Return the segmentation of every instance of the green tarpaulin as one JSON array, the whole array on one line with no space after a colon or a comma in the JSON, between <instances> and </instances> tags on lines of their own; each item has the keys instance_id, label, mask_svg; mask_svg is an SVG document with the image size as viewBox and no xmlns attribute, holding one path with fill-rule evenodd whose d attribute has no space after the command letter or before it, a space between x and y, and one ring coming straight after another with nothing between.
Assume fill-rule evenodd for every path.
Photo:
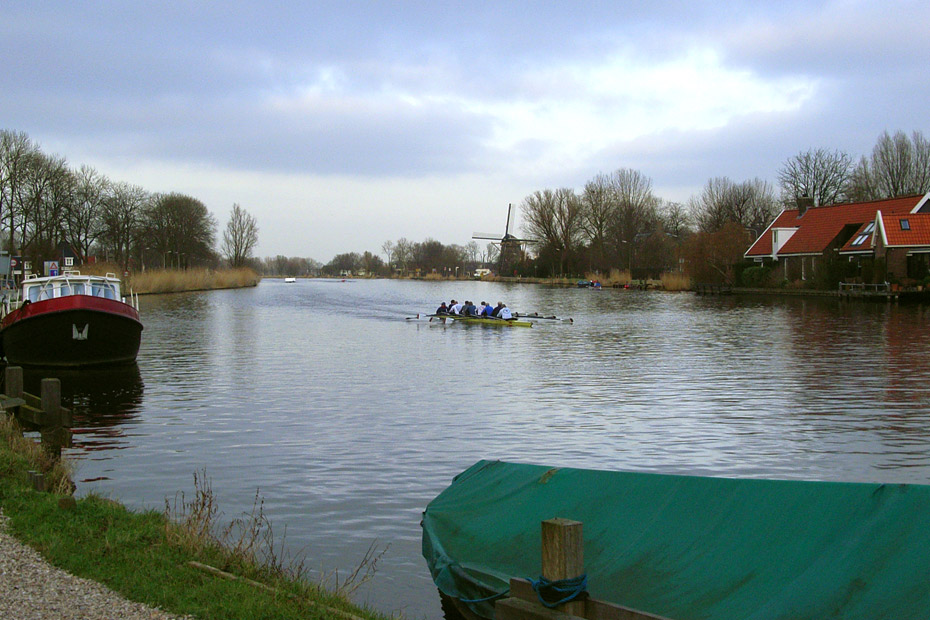
<instances>
[{"instance_id":1,"label":"green tarpaulin","mask_svg":"<svg viewBox=\"0 0 930 620\"><path fill-rule=\"evenodd\" d=\"M429 504L423 517L423 552L438 589L449 596L473 601L506 591L511 577L536 578L540 571L540 522L558 516L583 522L585 567L590 596L678 620L879 619L930 619L930 485L817 482L720 478L598 471L481 461L456 477L452 484ZM491 616L493 603L469 603L481 615Z\"/></svg>"}]
</instances>

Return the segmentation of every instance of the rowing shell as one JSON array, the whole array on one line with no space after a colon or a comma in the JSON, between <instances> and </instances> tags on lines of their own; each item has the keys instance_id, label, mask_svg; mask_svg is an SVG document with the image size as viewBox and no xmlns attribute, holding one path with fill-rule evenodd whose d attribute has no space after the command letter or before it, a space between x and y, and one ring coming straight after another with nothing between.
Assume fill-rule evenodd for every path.
<instances>
[{"instance_id":1,"label":"rowing shell","mask_svg":"<svg viewBox=\"0 0 930 620\"><path fill-rule=\"evenodd\" d=\"M468 324L478 324L495 326L518 327L532 327L532 321L511 320L489 317L480 317L460 315L440 315L438 316L431 316L430 321L434 318L442 321L449 319Z\"/></svg>"}]
</instances>

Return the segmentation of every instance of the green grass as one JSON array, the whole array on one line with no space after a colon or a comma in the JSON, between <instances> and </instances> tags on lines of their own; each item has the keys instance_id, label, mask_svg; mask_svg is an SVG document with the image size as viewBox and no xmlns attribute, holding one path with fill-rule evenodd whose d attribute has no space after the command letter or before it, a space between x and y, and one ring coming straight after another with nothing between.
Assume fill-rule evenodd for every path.
<instances>
[{"instance_id":1,"label":"green grass","mask_svg":"<svg viewBox=\"0 0 930 620\"><path fill-rule=\"evenodd\" d=\"M70 510L59 506L60 494L34 492L28 484L27 470L36 468L35 453L19 453L15 433L3 428L6 423L0 419L0 505L9 520L9 531L20 540L38 550L50 563L78 576L102 583L129 599L155 606L172 613L206 619L252 619L329 618L346 620L347 614L373 620L382 616L352 606L346 598L326 591L318 585L293 576L271 556L270 564L257 561L258 554L224 547L212 534L190 530L190 525L202 526L204 521L174 520L171 514L154 511L134 512L113 501L95 496L80 499ZM274 591L236 580L227 580L189 566L192 560L263 583ZM204 501L198 488L197 501ZM214 501L208 491L206 502Z\"/></svg>"}]
</instances>

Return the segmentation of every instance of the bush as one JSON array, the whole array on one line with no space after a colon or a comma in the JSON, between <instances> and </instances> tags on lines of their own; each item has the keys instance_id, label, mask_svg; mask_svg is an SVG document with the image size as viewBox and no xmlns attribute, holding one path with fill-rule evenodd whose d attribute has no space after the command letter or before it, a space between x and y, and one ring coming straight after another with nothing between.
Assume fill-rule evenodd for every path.
<instances>
[{"instance_id":1,"label":"bush","mask_svg":"<svg viewBox=\"0 0 930 620\"><path fill-rule=\"evenodd\" d=\"M742 286L753 288L763 287L771 269L761 265L745 268L741 274L741 282Z\"/></svg>"}]
</instances>

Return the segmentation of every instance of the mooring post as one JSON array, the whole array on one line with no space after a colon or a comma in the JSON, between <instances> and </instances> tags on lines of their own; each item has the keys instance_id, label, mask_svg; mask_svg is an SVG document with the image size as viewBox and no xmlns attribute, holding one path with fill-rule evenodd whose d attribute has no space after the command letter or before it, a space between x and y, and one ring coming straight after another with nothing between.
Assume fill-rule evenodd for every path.
<instances>
[{"instance_id":1,"label":"mooring post","mask_svg":"<svg viewBox=\"0 0 930 620\"><path fill-rule=\"evenodd\" d=\"M11 366L5 369L4 383L6 395L11 398L23 398L23 368Z\"/></svg>"},{"instance_id":2,"label":"mooring post","mask_svg":"<svg viewBox=\"0 0 930 620\"><path fill-rule=\"evenodd\" d=\"M62 447L70 444L70 429L71 423L69 410L61 409L61 385L59 379L47 378L41 381L41 407L44 414L44 422L40 431L43 446L52 456L60 457Z\"/></svg>"},{"instance_id":3,"label":"mooring post","mask_svg":"<svg viewBox=\"0 0 930 620\"><path fill-rule=\"evenodd\" d=\"M582 522L561 518L556 518L543 521L541 530L542 556L542 576L549 581L577 578L584 574ZM559 606L559 610L572 615L579 616L584 615L585 605L584 600L574 600Z\"/></svg>"}]
</instances>

